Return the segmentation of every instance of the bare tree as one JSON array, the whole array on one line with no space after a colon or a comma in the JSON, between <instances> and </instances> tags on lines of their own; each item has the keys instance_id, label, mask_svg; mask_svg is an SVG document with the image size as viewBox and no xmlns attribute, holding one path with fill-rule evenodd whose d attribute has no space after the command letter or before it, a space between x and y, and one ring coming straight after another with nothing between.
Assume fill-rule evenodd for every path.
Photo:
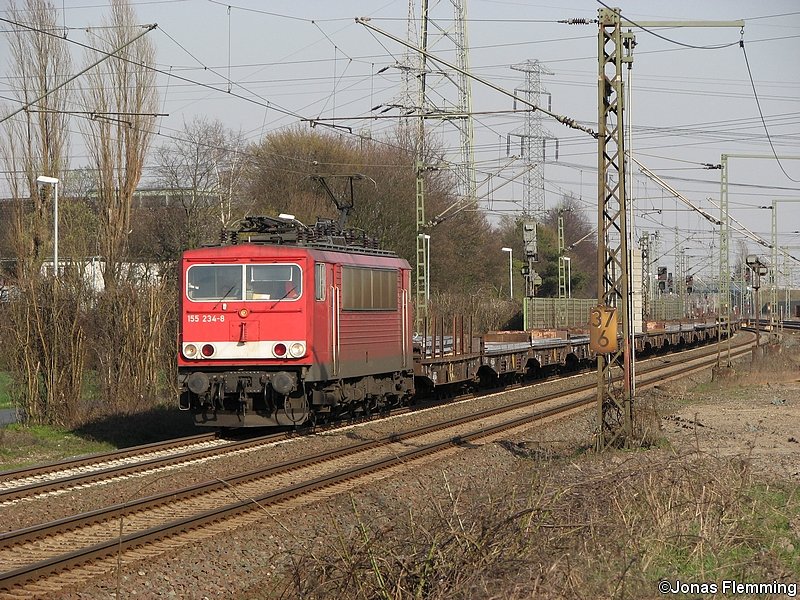
<instances>
[{"instance_id":1,"label":"bare tree","mask_svg":"<svg viewBox=\"0 0 800 600\"><path fill-rule=\"evenodd\" d=\"M174 328L165 325L173 296L161 288L169 285L148 267L130 264L123 268L122 262L130 259L127 255L133 197L140 181L151 138L157 103L154 72L150 67L155 61L154 47L147 37L142 36L143 26L137 26L134 12L127 0L111 0L107 26L98 31L95 45L99 51L89 53L89 62L104 54L112 55L100 67L90 71L83 92L84 105L95 117L84 125L84 133L96 176L96 207L99 218L100 247L105 263L103 276L105 288L95 307L92 333L93 364L99 375L99 388L108 407L123 412L134 410L155 399L162 387L164 358L155 348L171 350Z\"/></svg>"},{"instance_id":2,"label":"bare tree","mask_svg":"<svg viewBox=\"0 0 800 600\"><path fill-rule=\"evenodd\" d=\"M104 281L107 289L114 287L120 276L120 262L124 259L130 227L130 212L133 195L139 183L151 138L157 103L154 71L148 67L155 62L155 50L148 38L142 37L129 44L132 39L141 33L141 26L136 25L135 14L127 0L111 0L110 15L105 28L98 30L96 45L99 51L113 54L102 66L89 72L86 85L83 89L83 100L87 110L93 113L94 118L86 122L83 129L90 155L97 174L97 206L100 217L101 248L105 259ZM89 60L93 61L102 55L98 52L90 52Z\"/></svg>"},{"instance_id":3,"label":"bare tree","mask_svg":"<svg viewBox=\"0 0 800 600\"><path fill-rule=\"evenodd\" d=\"M16 23L9 38L10 57L9 64L11 94L17 102L5 123L4 158L9 170L9 184L15 203L13 223L10 233L12 251L16 259L16 284L22 300L4 306L0 326L0 338L7 342L0 350L15 383L15 394L24 417L33 422L72 424L80 411L77 400L81 392L87 348L81 324L86 300L86 288L81 277L72 272L57 278L41 275L41 265L51 248L53 225L53 191L50 186L40 192L35 185L37 176L46 175L64 180L68 159L68 109L71 89L63 82L68 81L72 67L66 41L57 36L57 10L48 0L28 0L19 6L12 0L8 10L9 18Z\"/></svg>"},{"instance_id":4,"label":"bare tree","mask_svg":"<svg viewBox=\"0 0 800 600\"><path fill-rule=\"evenodd\" d=\"M172 141L156 149L156 177L159 184L167 189L170 197L178 202L182 209L184 220L183 238L180 245L184 248L198 246L210 233L229 224L232 218L235 200L238 196L244 167L243 138L241 134L226 129L219 120L210 121L205 118L196 118L184 125L183 132Z\"/></svg>"},{"instance_id":5,"label":"bare tree","mask_svg":"<svg viewBox=\"0 0 800 600\"><path fill-rule=\"evenodd\" d=\"M14 27L9 38L9 92L19 104L28 108L7 120L5 131L6 140L4 158L8 169L10 189L17 203L13 236L19 274L37 273L52 241L52 189L48 187L39 192L36 185L37 175L46 175L60 178L67 167L68 145L68 104L71 91L69 86L57 87L68 78L72 67L65 40L51 34L58 29L56 8L47 0L28 0L22 9L12 0L7 8L10 19L20 24Z\"/></svg>"}]
</instances>

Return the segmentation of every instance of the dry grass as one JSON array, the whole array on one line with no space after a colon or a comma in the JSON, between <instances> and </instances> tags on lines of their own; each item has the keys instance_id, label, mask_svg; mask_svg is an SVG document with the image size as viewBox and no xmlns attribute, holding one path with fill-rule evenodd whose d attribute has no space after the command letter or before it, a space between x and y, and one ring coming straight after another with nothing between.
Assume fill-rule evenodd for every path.
<instances>
[{"instance_id":1,"label":"dry grass","mask_svg":"<svg viewBox=\"0 0 800 600\"><path fill-rule=\"evenodd\" d=\"M798 517L800 502L796 489L757 484L745 461L721 461L699 453L680 456L659 451L524 460L515 481L502 480L480 489L454 484L455 476L442 471L436 492L430 491L415 503L403 498L369 498L351 501L349 513L330 517L332 535L321 544L314 544L283 558L287 573L270 592L260 592L257 597L398 599L521 598L641 598L658 597L657 580L716 581L729 577L744 581L796 580L800 573Z\"/></svg>"}]
</instances>

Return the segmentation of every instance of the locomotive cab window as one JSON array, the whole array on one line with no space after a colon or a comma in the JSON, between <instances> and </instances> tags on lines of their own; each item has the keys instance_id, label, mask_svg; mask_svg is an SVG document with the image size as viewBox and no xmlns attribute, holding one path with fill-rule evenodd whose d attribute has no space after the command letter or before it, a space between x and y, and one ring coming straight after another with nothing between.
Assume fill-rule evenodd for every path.
<instances>
[{"instance_id":1,"label":"locomotive cab window","mask_svg":"<svg viewBox=\"0 0 800 600\"><path fill-rule=\"evenodd\" d=\"M298 299L302 292L302 274L300 266L295 264L237 264L235 265L193 265L188 267L186 293L189 300L201 302L239 301L243 300L262 301L293 301Z\"/></svg>"},{"instance_id":2,"label":"locomotive cab window","mask_svg":"<svg viewBox=\"0 0 800 600\"><path fill-rule=\"evenodd\" d=\"M289 301L296 300L300 297L302 290L301 268L294 264L253 264L246 266L246 300L269 300L276 301L285 300Z\"/></svg>"},{"instance_id":3,"label":"locomotive cab window","mask_svg":"<svg viewBox=\"0 0 800 600\"><path fill-rule=\"evenodd\" d=\"M236 300L241 299L242 291L242 270L241 265L192 265L187 272L187 296L191 301L209 301Z\"/></svg>"}]
</instances>

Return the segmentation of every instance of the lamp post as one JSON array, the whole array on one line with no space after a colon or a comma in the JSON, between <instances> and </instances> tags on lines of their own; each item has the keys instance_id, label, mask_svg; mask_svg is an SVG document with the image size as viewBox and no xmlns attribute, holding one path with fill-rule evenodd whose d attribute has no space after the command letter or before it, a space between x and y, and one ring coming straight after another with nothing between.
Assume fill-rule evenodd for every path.
<instances>
[{"instance_id":1,"label":"lamp post","mask_svg":"<svg viewBox=\"0 0 800 600\"><path fill-rule=\"evenodd\" d=\"M510 296L513 300L513 260L512 262L513 254L513 249L508 247L504 247L500 249L504 252L508 252L509 258L509 282Z\"/></svg>"},{"instance_id":2,"label":"lamp post","mask_svg":"<svg viewBox=\"0 0 800 600\"><path fill-rule=\"evenodd\" d=\"M563 259L567 264L567 286L568 290L567 294L567 298L571 298L571 257L564 256Z\"/></svg>"},{"instance_id":3,"label":"lamp post","mask_svg":"<svg viewBox=\"0 0 800 600\"><path fill-rule=\"evenodd\" d=\"M37 183L48 185L52 185L54 189L54 246L53 259L54 277L58 279L58 195L58 188L59 180L58 178L41 175L41 176L37 177Z\"/></svg>"}]
</instances>

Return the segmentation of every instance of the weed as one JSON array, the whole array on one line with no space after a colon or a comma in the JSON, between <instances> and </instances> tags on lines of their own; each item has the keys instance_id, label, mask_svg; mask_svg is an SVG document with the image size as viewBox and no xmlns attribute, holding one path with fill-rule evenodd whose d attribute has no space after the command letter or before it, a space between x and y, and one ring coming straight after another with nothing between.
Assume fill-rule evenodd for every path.
<instances>
[{"instance_id":1,"label":"weed","mask_svg":"<svg viewBox=\"0 0 800 600\"><path fill-rule=\"evenodd\" d=\"M755 482L745 461L719 460L697 452L679 456L658 451L612 454L611 460L595 455L558 459L522 460L528 470L473 490L466 481L454 487L457 475L443 472L436 487L422 481L417 488L429 490L423 496L351 500L350 511L335 518L336 544L292 554L289 571L270 597L292 598L425 599L602 597L607 598L656 598L659 578L687 581L717 581L727 577L743 581L760 581L800 576L800 560L794 550L800 542L790 520L800 509L797 488L768 486Z\"/></svg>"}]
</instances>

